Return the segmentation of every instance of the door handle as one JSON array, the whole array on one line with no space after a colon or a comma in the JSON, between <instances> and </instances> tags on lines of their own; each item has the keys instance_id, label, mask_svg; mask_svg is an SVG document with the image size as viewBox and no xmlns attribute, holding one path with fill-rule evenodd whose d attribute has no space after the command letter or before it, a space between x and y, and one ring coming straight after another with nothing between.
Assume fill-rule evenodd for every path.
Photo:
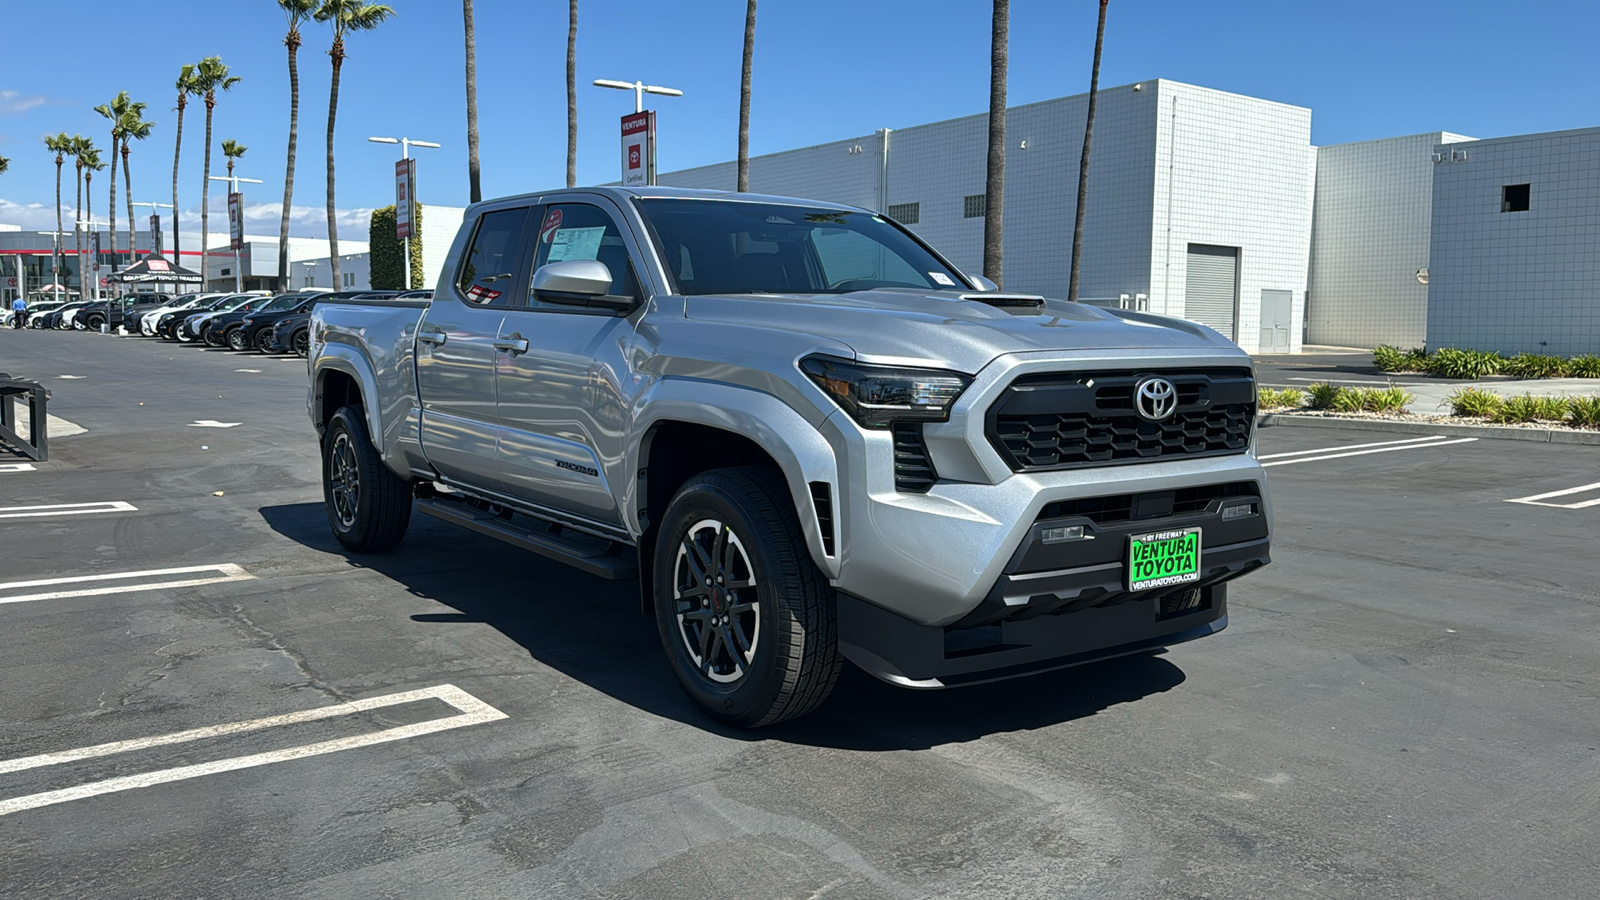
<instances>
[{"instance_id":1,"label":"door handle","mask_svg":"<svg viewBox=\"0 0 1600 900\"><path fill-rule=\"evenodd\" d=\"M495 340L492 345L495 349L506 353L512 357L529 350L529 342L520 336L519 332Z\"/></svg>"},{"instance_id":2,"label":"door handle","mask_svg":"<svg viewBox=\"0 0 1600 900\"><path fill-rule=\"evenodd\" d=\"M498 280L512 278L513 274L508 272L484 277L480 281L485 284L493 283Z\"/></svg>"},{"instance_id":3,"label":"door handle","mask_svg":"<svg viewBox=\"0 0 1600 900\"><path fill-rule=\"evenodd\" d=\"M416 338L418 341L434 345L441 345L445 343L448 336L445 331L434 329L436 330L418 331Z\"/></svg>"}]
</instances>

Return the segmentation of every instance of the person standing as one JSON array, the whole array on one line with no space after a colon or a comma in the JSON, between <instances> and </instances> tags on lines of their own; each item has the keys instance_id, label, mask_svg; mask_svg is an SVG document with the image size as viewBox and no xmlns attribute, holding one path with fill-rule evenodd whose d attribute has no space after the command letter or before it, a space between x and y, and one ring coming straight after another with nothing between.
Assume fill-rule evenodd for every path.
<instances>
[{"instance_id":1,"label":"person standing","mask_svg":"<svg viewBox=\"0 0 1600 900\"><path fill-rule=\"evenodd\" d=\"M21 329L26 327L27 304L25 299L19 294L17 298L13 300L11 308L13 320L13 327L16 329Z\"/></svg>"}]
</instances>

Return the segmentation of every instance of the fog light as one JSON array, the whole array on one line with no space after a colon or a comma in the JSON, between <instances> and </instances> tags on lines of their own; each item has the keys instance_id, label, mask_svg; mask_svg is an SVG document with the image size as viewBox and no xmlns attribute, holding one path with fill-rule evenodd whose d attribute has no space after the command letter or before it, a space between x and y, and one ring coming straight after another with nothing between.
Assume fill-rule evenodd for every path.
<instances>
[{"instance_id":1,"label":"fog light","mask_svg":"<svg viewBox=\"0 0 1600 900\"><path fill-rule=\"evenodd\" d=\"M1251 517L1258 514L1256 504L1252 503L1250 504L1237 505L1223 509L1221 517L1224 522L1242 518Z\"/></svg>"},{"instance_id":2,"label":"fog light","mask_svg":"<svg viewBox=\"0 0 1600 900\"><path fill-rule=\"evenodd\" d=\"M1070 526L1047 528L1042 531L1042 542L1047 543L1055 543L1085 539L1084 526Z\"/></svg>"}]
</instances>

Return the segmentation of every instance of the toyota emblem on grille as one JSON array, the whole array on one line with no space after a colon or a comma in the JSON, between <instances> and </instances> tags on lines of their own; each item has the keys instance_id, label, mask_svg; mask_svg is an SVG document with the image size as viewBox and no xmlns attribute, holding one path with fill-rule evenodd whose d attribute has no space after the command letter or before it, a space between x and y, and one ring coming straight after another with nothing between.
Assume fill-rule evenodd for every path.
<instances>
[{"instance_id":1,"label":"toyota emblem on grille","mask_svg":"<svg viewBox=\"0 0 1600 900\"><path fill-rule=\"evenodd\" d=\"M1170 417L1175 411L1177 404L1176 388L1172 382L1162 377L1147 377L1136 384L1134 395L1136 409L1140 416L1151 421L1162 421Z\"/></svg>"}]
</instances>

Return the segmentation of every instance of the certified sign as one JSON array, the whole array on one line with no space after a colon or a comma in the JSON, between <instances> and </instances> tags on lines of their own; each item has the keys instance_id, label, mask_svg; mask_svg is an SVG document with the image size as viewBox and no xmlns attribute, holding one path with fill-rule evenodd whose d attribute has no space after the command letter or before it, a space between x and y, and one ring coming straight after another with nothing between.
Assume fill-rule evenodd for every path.
<instances>
[{"instance_id":1,"label":"certified sign","mask_svg":"<svg viewBox=\"0 0 1600 900\"><path fill-rule=\"evenodd\" d=\"M242 250L243 240L242 207L242 193L229 193L228 198L228 211L230 234L230 250Z\"/></svg>"},{"instance_id":2,"label":"certified sign","mask_svg":"<svg viewBox=\"0 0 1600 900\"><path fill-rule=\"evenodd\" d=\"M655 115L652 110L622 116L621 122L622 152L622 182L624 186L641 186L655 184Z\"/></svg>"},{"instance_id":3,"label":"certified sign","mask_svg":"<svg viewBox=\"0 0 1600 900\"><path fill-rule=\"evenodd\" d=\"M410 238L412 230L415 177L415 159L404 159L395 163L396 219L396 236L400 239Z\"/></svg>"}]
</instances>

